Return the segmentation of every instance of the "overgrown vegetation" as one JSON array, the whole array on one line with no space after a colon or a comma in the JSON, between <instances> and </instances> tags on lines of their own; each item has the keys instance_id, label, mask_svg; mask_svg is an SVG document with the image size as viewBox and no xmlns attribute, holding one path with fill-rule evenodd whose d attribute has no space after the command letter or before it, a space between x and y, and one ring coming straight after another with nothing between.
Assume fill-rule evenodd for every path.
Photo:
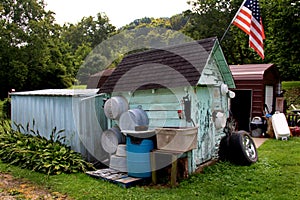
<instances>
[{"instance_id":1,"label":"overgrown vegetation","mask_svg":"<svg viewBox=\"0 0 300 200\"><path fill-rule=\"evenodd\" d=\"M54 127L49 139L42 137L38 130L34 130L34 120L31 129L29 123L28 123L26 128L20 125L16 125L17 130L11 129L10 124L6 121L2 121L0 125L0 157L3 162L7 163L35 171L44 173L48 175L66 173L72 173L83 172L93 167L92 165L84 160L79 153L74 152L71 148L62 143L66 137L61 134L65 131L61 130L57 131Z\"/></svg>"},{"instance_id":2,"label":"overgrown vegetation","mask_svg":"<svg viewBox=\"0 0 300 200\"><path fill-rule=\"evenodd\" d=\"M289 110L292 110L291 105L292 104L298 108L300 108L300 81L290 81L288 82L282 82L282 88L285 92L284 91L284 96Z\"/></svg>"}]
</instances>

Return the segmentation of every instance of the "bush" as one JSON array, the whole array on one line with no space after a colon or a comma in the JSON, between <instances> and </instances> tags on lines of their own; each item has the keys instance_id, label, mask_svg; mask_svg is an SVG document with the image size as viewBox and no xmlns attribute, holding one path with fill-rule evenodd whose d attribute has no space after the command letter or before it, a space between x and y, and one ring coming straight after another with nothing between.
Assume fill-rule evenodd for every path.
<instances>
[{"instance_id":1,"label":"bush","mask_svg":"<svg viewBox=\"0 0 300 200\"><path fill-rule=\"evenodd\" d=\"M61 142L66 138L60 135L64 130L58 131L54 127L49 140L39 134L39 132L29 128L29 123L27 126L26 130L20 125L16 125L18 130L13 130L7 122L1 121L0 138L0 157L2 161L8 163L32 170L50 175L51 174L72 173L83 172L93 167L92 164L85 161L80 154L72 150ZM21 133L21 129L24 133Z\"/></svg>"},{"instance_id":2,"label":"bush","mask_svg":"<svg viewBox=\"0 0 300 200\"><path fill-rule=\"evenodd\" d=\"M2 109L3 115L4 118L9 119L11 116L11 102L10 98L6 98L3 103Z\"/></svg>"}]
</instances>

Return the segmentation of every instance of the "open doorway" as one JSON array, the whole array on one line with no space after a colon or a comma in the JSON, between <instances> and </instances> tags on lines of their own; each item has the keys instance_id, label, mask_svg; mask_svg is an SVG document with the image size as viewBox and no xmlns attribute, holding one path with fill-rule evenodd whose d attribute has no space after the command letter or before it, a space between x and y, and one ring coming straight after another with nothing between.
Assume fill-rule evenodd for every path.
<instances>
[{"instance_id":1,"label":"open doorway","mask_svg":"<svg viewBox=\"0 0 300 200\"><path fill-rule=\"evenodd\" d=\"M249 131L250 122L251 118L252 98L252 90L235 90L236 95L235 98L231 99L231 111L233 115L233 116L237 122L238 130L242 130Z\"/></svg>"}]
</instances>

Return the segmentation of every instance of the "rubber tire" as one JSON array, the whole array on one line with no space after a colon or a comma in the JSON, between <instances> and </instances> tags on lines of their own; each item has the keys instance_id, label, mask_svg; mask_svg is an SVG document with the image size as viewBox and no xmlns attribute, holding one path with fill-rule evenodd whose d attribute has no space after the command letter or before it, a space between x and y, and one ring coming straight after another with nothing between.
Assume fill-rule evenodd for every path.
<instances>
[{"instance_id":1,"label":"rubber tire","mask_svg":"<svg viewBox=\"0 0 300 200\"><path fill-rule=\"evenodd\" d=\"M236 164L241 165L250 165L258 161L258 156L255 144L253 140L249 134L245 131L239 131L234 133L230 136L229 144L230 154L229 156L231 161Z\"/></svg>"},{"instance_id":2,"label":"rubber tire","mask_svg":"<svg viewBox=\"0 0 300 200\"><path fill-rule=\"evenodd\" d=\"M219 156L219 160L224 161L229 161L229 135L228 137L227 135L223 137L220 142L218 156Z\"/></svg>"}]
</instances>

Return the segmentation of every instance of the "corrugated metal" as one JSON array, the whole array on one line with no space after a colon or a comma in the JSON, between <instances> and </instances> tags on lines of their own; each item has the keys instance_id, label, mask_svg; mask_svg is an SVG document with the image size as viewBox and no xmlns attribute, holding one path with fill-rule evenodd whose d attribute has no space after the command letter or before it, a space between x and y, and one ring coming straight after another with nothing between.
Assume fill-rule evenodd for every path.
<instances>
[{"instance_id":1,"label":"corrugated metal","mask_svg":"<svg viewBox=\"0 0 300 200\"><path fill-rule=\"evenodd\" d=\"M12 113L11 120L17 124L22 124L23 127L26 127L27 123L30 123L32 128L32 122L35 121L35 125L34 130L38 130L42 136L49 138L53 128L55 127L59 130L65 129L64 134L66 137L66 144L70 146L74 150L89 158L94 157L99 160L104 159L103 152L101 148L100 141L102 130L106 128L106 122L102 108L104 95L97 95L97 90L41 90L35 91L13 93L11 96L12 100Z\"/></svg>"},{"instance_id":2,"label":"corrugated metal","mask_svg":"<svg viewBox=\"0 0 300 200\"><path fill-rule=\"evenodd\" d=\"M263 80L265 72L270 68L274 66L273 64L247 64L243 65L231 65L229 66L235 81L238 80Z\"/></svg>"}]
</instances>

